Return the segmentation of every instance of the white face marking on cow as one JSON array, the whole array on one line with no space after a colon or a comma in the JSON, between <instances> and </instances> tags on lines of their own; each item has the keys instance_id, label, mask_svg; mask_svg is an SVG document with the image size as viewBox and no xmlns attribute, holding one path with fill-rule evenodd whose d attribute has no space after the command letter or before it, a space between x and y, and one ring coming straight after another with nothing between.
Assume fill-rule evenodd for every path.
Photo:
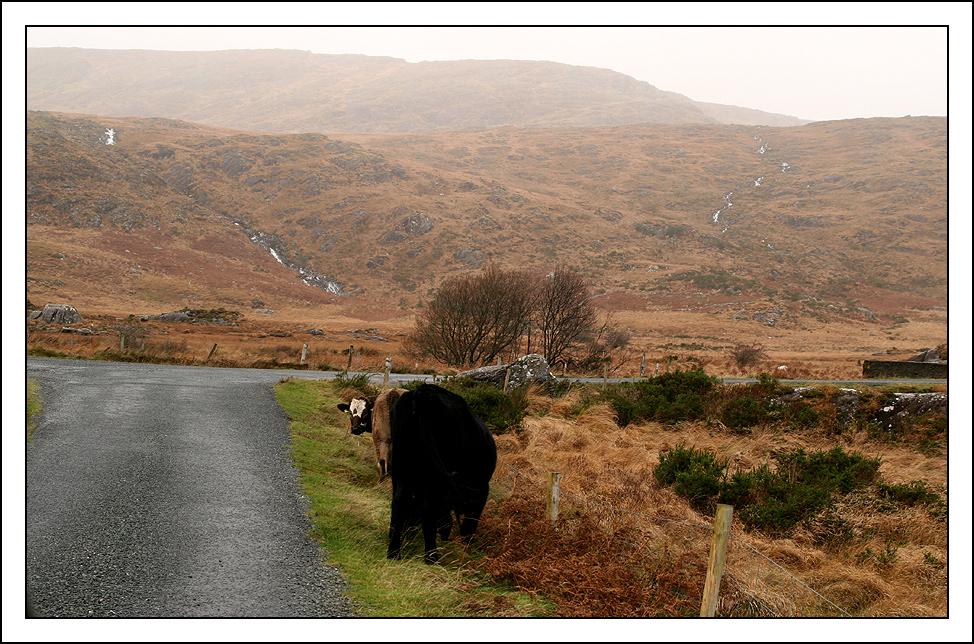
<instances>
[{"instance_id":1,"label":"white face marking on cow","mask_svg":"<svg viewBox=\"0 0 974 644\"><path fill-rule=\"evenodd\" d=\"M350 401L349 408L350 414L354 417L362 417L367 408L367 404L365 400L361 399L353 399Z\"/></svg>"}]
</instances>

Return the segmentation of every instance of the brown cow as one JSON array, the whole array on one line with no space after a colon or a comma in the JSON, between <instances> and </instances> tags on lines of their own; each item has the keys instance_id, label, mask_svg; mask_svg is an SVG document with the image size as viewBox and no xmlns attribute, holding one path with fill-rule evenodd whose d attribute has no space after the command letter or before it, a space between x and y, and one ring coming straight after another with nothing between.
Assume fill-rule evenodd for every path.
<instances>
[{"instance_id":1,"label":"brown cow","mask_svg":"<svg viewBox=\"0 0 974 644\"><path fill-rule=\"evenodd\" d=\"M390 410L399 398L407 390L399 388L393 388L375 396L359 398L353 398L348 404L342 403L338 405L339 409L350 414L351 420L351 434L356 435L366 432L371 432L377 459L377 466L381 480L390 475L392 462L392 441L390 421Z\"/></svg>"}]
</instances>

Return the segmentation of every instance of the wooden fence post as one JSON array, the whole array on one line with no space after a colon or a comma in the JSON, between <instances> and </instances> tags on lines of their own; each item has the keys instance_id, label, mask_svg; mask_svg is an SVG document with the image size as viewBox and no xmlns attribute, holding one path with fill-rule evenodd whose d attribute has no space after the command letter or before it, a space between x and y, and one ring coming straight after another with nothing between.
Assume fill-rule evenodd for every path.
<instances>
[{"instance_id":1,"label":"wooden fence post","mask_svg":"<svg viewBox=\"0 0 974 644\"><path fill-rule=\"evenodd\" d=\"M125 348L125 340L126 336L123 332L123 334L120 334L120 352L124 352Z\"/></svg>"},{"instance_id":2,"label":"wooden fence post","mask_svg":"<svg viewBox=\"0 0 974 644\"><path fill-rule=\"evenodd\" d=\"M391 357L387 357L385 360L385 367L383 379L383 388L387 387L391 371Z\"/></svg>"},{"instance_id":3,"label":"wooden fence post","mask_svg":"<svg viewBox=\"0 0 974 644\"><path fill-rule=\"evenodd\" d=\"M352 363L352 359L354 351L354 345L350 345L349 352L348 365L346 371L346 372L350 372L351 371Z\"/></svg>"},{"instance_id":4,"label":"wooden fence post","mask_svg":"<svg viewBox=\"0 0 974 644\"><path fill-rule=\"evenodd\" d=\"M645 375L646 354L644 353L642 357L640 369L640 377L644 377Z\"/></svg>"},{"instance_id":5,"label":"wooden fence post","mask_svg":"<svg viewBox=\"0 0 974 644\"><path fill-rule=\"evenodd\" d=\"M700 617L711 617L715 615L720 586L730 534L733 506L718 503L713 529L707 572L700 612Z\"/></svg>"},{"instance_id":6,"label":"wooden fence post","mask_svg":"<svg viewBox=\"0 0 974 644\"><path fill-rule=\"evenodd\" d=\"M306 359L308 347L308 344L303 344L303 345L300 363L302 365L304 364Z\"/></svg>"},{"instance_id":7,"label":"wooden fence post","mask_svg":"<svg viewBox=\"0 0 974 644\"><path fill-rule=\"evenodd\" d=\"M557 522L559 509L560 497L560 482L562 475L560 472L549 472L548 475L546 501L546 516L553 524Z\"/></svg>"},{"instance_id":8,"label":"wooden fence post","mask_svg":"<svg viewBox=\"0 0 974 644\"><path fill-rule=\"evenodd\" d=\"M207 357L206 361L207 363L211 359L215 352L217 348L217 343L214 343Z\"/></svg>"},{"instance_id":9,"label":"wooden fence post","mask_svg":"<svg viewBox=\"0 0 974 644\"><path fill-rule=\"evenodd\" d=\"M503 393L507 393L508 389L509 382L510 376L510 368L508 368L505 373L505 378L503 388Z\"/></svg>"}]
</instances>

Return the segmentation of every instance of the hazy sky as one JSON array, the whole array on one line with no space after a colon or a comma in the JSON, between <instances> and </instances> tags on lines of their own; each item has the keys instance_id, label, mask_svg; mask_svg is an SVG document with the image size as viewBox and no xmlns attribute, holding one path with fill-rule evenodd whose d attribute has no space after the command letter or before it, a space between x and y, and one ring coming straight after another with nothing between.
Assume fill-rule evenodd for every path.
<instances>
[{"instance_id":1,"label":"hazy sky","mask_svg":"<svg viewBox=\"0 0 974 644\"><path fill-rule=\"evenodd\" d=\"M243 3L242 15L218 16L204 3L194 3L193 17L201 22L256 21L299 15L307 22L330 20L333 24L392 23L392 27L27 27L26 47L72 46L85 48L194 50L282 48L333 54L351 53L390 56L407 60L510 59L543 60L611 69L695 100L742 106L814 120L913 115L948 115L948 81L961 77L970 113L970 3L887 3L882 5L849 3L705 3L664 7L653 3L568 3L538 6L531 3L469 3L445 5L364 3ZM750 25L771 24L778 26L684 27L411 27L409 22L492 23L499 21L535 23L555 20L584 24L619 20L690 25L704 21L732 24L746 19ZM134 16L118 16L117 4L93 11L91 2L81 11L60 3L57 13L27 12L23 23L139 20ZM950 52L947 26L821 27L780 26L819 20L821 16L847 24L875 22L950 25ZM177 20L181 14L170 7L163 17ZM159 20L159 12L151 11L143 22ZM4 3L6 31L8 5L45 3Z\"/></svg>"}]
</instances>

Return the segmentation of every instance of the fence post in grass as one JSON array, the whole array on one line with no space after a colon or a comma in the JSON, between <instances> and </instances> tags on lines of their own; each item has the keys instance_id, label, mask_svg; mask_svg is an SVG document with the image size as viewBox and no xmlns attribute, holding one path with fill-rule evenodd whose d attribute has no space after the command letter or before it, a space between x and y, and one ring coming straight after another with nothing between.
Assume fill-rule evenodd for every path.
<instances>
[{"instance_id":1,"label":"fence post in grass","mask_svg":"<svg viewBox=\"0 0 974 644\"><path fill-rule=\"evenodd\" d=\"M510 376L510 369L508 368L505 373L505 378L503 388L503 393L507 393L508 389L509 382Z\"/></svg>"},{"instance_id":2,"label":"fence post in grass","mask_svg":"<svg viewBox=\"0 0 974 644\"><path fill-rule=\"evenodd\" d=\"M304 343L303 346L300 362L301 366L305 363L306 357L307 356L308 344Z\"/></svg>"},{"instance_id":3,"label":"fence post in grass","mask_svg":"<svg viewBox=\"0 0 974 644\"><path fill-rule=\"evenodd\" d=\"M560 472L549 472L547 481L546 504L546 516L552 524L556 523L558 518L560 498L560 482L562 475Z\"/></svg>"},{"instance_id":4,"label":"fence post in grass","mask_svg":"<svg viewBox=\"0 0 974 644\"><path fill-rule=\"evenodd\" d=\"M641 364L640 369L640 377L644 377L645 375L646 354L644 353L642 356Z\"/></svg>"},{"instance_id":5,"label":"fence post in grass","mask_svg":"<svg viewBox=\"0 0 974 644\"><path fill-rule=\"evenodd\" d=\"M607 380L609 368L608 362L604 367L602 389L605 390L607 386Z\"/></svg>"},{"instance_id":6,"label":"fence post in grass","mask_svg":"<svg viewBox=\"0 0 974 644\"><path fill-rule=\"evenodd\" d=\"M214 343L207 357L206 362L207 362L211 359L215 352L217 348L217 343Z\"/></svg>"},{"instance_id":7,"label":"fence post in grass","mask_svg":"<svg viewBox=\"0 0 974 644\"><path fill-rule=\"evenodd\" d=\"M353 352L354 354L354 345L350 345L349 352L348 365L346 371L346 372L350 372L351 371Z\"/></svg>"},{"instance_id":8,"label":"fence post in grass","mask_svg":"<svg viewBox=\"0 0 974 644\"><path fill-rule=\"evenodd\" d=\"M713 528L708 566L700 612L700 617L711 617L715 615L721 579L729 540L733 509L732 505L718 504Z\"/></svg>"},{"instance_id":9,"label":"fence post in grass","mask_svg":"<svg viewBox=\"0 0 974 644\"><path fill-rule=\"evenodd\" d=\"M383 388L387 387L389 381L391 370L391 357L387 357L385 360L385 367L383 379Z\"/></svg>"},{"instance_id":10,"label":"fence post in grass","mask_svg":"<svg viewBox=\"0 0 974 644\"><path fill-rule=\"evenodd\" d=\"M125 348L125 337L126 337L124 333L123 333L119 335L120 339L120 349L119 347L120 352L124 352Z\"/></svg>"}]
</instances>

